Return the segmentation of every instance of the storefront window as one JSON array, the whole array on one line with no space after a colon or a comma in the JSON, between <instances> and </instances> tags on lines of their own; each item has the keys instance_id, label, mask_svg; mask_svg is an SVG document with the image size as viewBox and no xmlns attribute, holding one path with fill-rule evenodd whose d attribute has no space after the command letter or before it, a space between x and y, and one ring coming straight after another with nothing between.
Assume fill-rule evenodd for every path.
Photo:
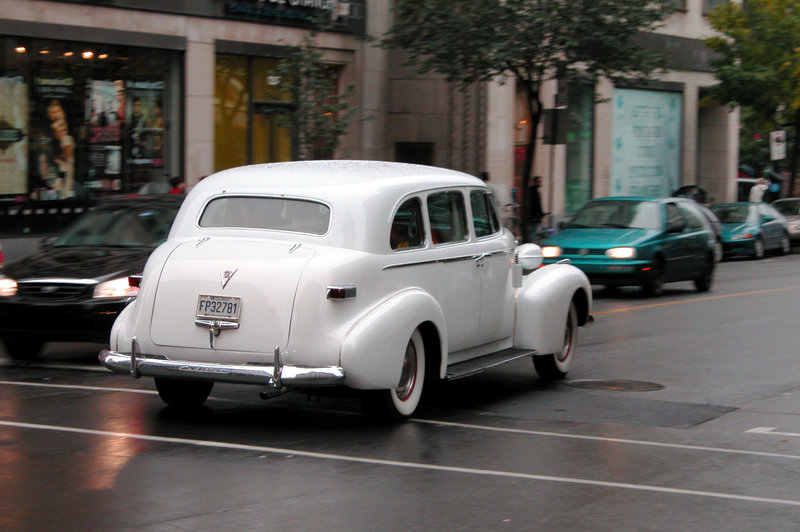
<instances>
[{"instance_id":1,"label":"storefront window","mask_svg":"<svg viewBox=\"0 0 800 532\"><path fill-rule=\"evenodd\" d=\"M285 89L286 85L277 73L279 59L218 54L216 58L215 127L215 170L219 170L249 164L287 161L291 159L291 144L289 132L279 125L279 118L286 113L289 107L290 95Z\"/></svg>"},{"instance_id":2,"label":"storefront window","mask_svg":"<svg viewBox=\"0 0 800 532\"><path fill-rule=\"evenodd\" d=\"M36 200L52 200L119 192L135 192L145 183L161 180L181 172L180 123L181 56L178 52L135 47L64 41L0 37L0 195Z\"/></svg>"}]
</instances>

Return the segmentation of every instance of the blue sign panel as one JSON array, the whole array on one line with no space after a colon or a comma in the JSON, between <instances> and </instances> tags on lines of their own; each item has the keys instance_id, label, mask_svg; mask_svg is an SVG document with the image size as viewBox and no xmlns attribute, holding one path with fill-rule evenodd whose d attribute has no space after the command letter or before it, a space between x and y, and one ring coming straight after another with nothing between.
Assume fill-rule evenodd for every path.
<instances>
[{"instance_id":1,"label":"blue sign panel","mask_svg":"<svg viewBox=\"0 0 800 532\"><path fill-rule=\"evenodd\" d=\"M613 139L611 173L611 195L659 197L668 196L680 186L681 151L680 147L682 112L682 97L681 93L626 89L615 89L613 99Z\"/></svg>"}]
</instances>

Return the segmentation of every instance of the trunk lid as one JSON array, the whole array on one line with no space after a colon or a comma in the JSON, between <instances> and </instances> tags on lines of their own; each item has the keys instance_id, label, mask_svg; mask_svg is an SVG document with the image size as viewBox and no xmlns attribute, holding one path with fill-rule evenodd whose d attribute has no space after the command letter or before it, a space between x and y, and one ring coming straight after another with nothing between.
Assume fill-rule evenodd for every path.
<instances>
[{"instance_id":1,"label":"trunk lid","mask_svg":"<svg viewBox=\"0 0 800 532\"><path fill-rule=\"evenodd\" d=\"M213 238L200 244L189 242L182 244L173 251L162 268L154 301L150 331L152 341L158 345L247 352L272 353L275 346L285 346L288 341L295 295L304 267L315 251L290 242L220 238ZM213 318L203 317L198 306L200 296L212 296L239 304L238 328L223 330L213 340L213 348L208 328L196 325L196 320Z\"/></svg>"}]
</instances>

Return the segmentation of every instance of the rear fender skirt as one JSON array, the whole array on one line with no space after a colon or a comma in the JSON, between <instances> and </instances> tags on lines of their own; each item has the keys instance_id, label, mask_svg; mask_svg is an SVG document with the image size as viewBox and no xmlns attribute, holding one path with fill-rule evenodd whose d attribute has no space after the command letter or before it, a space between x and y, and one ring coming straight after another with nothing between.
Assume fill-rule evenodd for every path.
<instances>
[{"instance_id":1,"label":"rear fender skirt","mask_svg":"<svg viewBox=\"0 0 800 532\"><path fill-rule=\"evenodd\" d=\"M358 320L345 336L340 349L340 365L345 370L347 386L358 389L389 389L395 387L400 379L402 364L408 342L415 329L423 322L432 322L440 335L441 357L442 364L439 373L443 376L447 361L445 354L447 350L446 329L443 313L437 301L428 293L419 289L407 289L396 294L374 307Z\"/></svg>"}]
</instances>

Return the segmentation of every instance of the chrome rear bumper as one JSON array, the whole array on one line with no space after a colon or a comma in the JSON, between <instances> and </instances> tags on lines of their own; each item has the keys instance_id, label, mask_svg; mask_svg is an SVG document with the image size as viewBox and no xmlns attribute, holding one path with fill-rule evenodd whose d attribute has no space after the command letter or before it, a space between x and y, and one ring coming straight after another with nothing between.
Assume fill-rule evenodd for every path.
<instances>
[{"instance_id":1,"label":"chrome rear bumper","mask_svg":"<svg viewBox=\"0 0 800 532\"><path fill-rule=\"evenodd\" d=\"M254 384L275 388L336 386L342 384L345 378L344 369L335 366L311 367L282 364L279 352L276 347L276 363L271 365L231 364L224 364L174 360L144 356L139 352L137 342L133 339L131 353L102 350L98 360L107 368L115 372L129 374L134 377L146 376L245 384Z\"/></svg>"}]
</instances>

